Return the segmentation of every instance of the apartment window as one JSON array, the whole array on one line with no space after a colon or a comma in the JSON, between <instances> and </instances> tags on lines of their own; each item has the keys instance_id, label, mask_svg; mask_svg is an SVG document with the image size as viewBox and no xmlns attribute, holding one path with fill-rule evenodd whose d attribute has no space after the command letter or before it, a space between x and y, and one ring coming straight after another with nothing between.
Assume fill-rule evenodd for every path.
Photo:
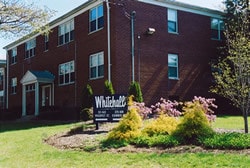
<instances>
[{"instance_id":1,"label":"apartment window","mask_svg":"<svg viewBox=\"0 0 250 168\"><path fill-rule=\"evenodd\" d=\"M97 53L92 55L90 55L90 79L94 79L103 77L104 75L104 53L102 52Z\"/></svg>"},{"instance_id":2,"label":"apartment window","mask_svg":"<svg viewBox=\"0 0 250 168\"><path fill-rule=\"evenodd\" d=\"M62 45L68 43L69 43L69 42L74 40L74 20L71 20L59 26L58 35L59 39L58 43L60 44L58 45Z\"/></svg>"},{"instance_id":3,"label":"apartment window","mask_svg":"<svg viewBox=\"0 0 250 168\"><path fill-rule=\"evenodd\" d=\"M60 85L64 85L74 83L75 79L75 74L74 61L69 61L71 62L64 63L59 65L59 83Z\"/></svg>"},{"instance_id":4,"label":"apartment window","mask_svg":"<svg viewBox=\"0 0 250 168\"><path fill-rule=\"evenodd\" d=\"M89 22L90 32L96 31L104 27L104 22L103 9L103 5L100 5L96 7L91 9L90 11Z\"/></svg>"},{"instance_id":5,"label":"apartment window","mask_svg":"<svg viewBox=\"0 0 250 168\"><path fill-rule=\"evenodd\" d=\"M17 61L17 48L13 48L11 51L11 64L15 64Z\"/></svg>"},{"instance_id":6,"label":"apartment window","mask_svg":"<svg viewBox=\"0 0 250 168\"><path fill-rule=\"evenodd\" d=\"M177 11L172 9L168 9L168 32L172 33L176 33L178 32L177 21Z\"/></svg>"},{"instance_id":7,"label":"apartment window","mask_svg":"<svg viewBox=\"0 0 250 168\"><path fill-rule=\"evenodd\" d=\"M224 24L223 20L215 18L211 18L211 37L212 39L221 40L223 36Z\"/></svg>"},{"instance_id":8,"label":"apartment window","mask_svg":"<svg viewBox=\"0 0 250 168\"><path fill-rule=\"evenodd\" d=\"M171 79L178 79L178 55L176 54L168 54L168 78Z\"/></svg>"},{"instance_id":9,"label":"apartment window","mask_svg":"<svg viewBox=\"0 0 250 168\"><path fill-rule=\"evenodd\" d=\"M0 85L3 85L4 77L4 68L0 68Z\"/></svg>"},{"instance_id":10,"label":"apartment window","mask_svg":"<svg viewBox=\"0 0 250 168\"><path fill-rule=\"evenodd\" d=\"M36 41L36 39L33 39L31 40L27 42L26 41L25 48L25 59L35 56Z\"/></svg>"},{"instance_id":11,"label":"apartment window","mask_svg":"<svg viewBox=\"0 0 250 168\"><path fill-rule=\"evenodd\" d=\"M15 77L16 78L12 78L11 81L11 94L16 94L17 90L16 91L17 85L17 78Z\"/></svg>"},{"instance_id":12,"label":"apartment window","mask_svg":"<svg viewBox=\"0 0 250 168\"><path fill-rule=\"evenodd\" d=\"M45 51L48 51L49 47L49 35L47 33L44 37L44 38Z\"/></svg>"}]
</instances>

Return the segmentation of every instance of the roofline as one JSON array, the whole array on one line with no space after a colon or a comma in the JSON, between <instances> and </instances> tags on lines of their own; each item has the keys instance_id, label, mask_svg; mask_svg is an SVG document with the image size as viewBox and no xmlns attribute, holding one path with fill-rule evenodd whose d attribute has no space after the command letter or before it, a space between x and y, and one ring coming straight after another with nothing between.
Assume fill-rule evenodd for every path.
<instances>
[{"instance_id":1,"label":"roofline","mask_svg":"<svg viewBox=\"0 0 250 168\"><path fill-rule=\"evenodd\" d=\"M222 18L225 13L223 11L211 9L203 7L193 5L181 2L170 0L138 0L138 1L155 5L160 6L161 6L173 9L189 12L202 15L213 17Z\"/></svg>"},{"instance_id":2,"label":"roofline","mask_svg":"<svg viewBox=\"0 0 250 168\"><path fill-rule=\"evenodd\" d=\"M99 1L99 3L103 2L99 0L88 0L88 1L77 7L67 13L52 21L48 23L49 27L49 29L52 29L58 25L65 22L84 12L93 7L95 6L91 4L94 4ZM24 36L17 40L11 43L4 47L3 48L3 49L8 50L17 46L27 41L40 35L42 33L32 32L31 33L25 36Z\"/></svg>"},{"instance_id":3,"label":"roofline","mask_svg":"<svg viewBox=\"0 0 250 168\"><path fill-rule=\"evenodd\" d=\"M224 13L221 11L204 8L180 2L178 2L170 0L137 0L137 1L145 3L149 3L149 4L161 6L173 9L185 11L197 14L213 17L222 18L222 17ZM77 7L65 14L54 20L49 23L48 24L50 29L52 29L57 26L61 24L90 9L94 7L97 3L101 3L105 1L103 0L88 0L88 1ZM27 41L40 35L42 33L33 32L11 43L4 47L3 48L3 49L8 50L13 48Z\"/></svg>"}]
</instances>

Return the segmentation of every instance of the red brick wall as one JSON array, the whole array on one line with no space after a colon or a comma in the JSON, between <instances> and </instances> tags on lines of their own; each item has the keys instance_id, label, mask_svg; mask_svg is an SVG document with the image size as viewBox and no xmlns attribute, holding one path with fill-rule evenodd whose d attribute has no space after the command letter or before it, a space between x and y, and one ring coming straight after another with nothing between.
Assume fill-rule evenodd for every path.
<instances>
[{"instance_id":1,"label":"red brick wall","mask_svg":"<svg viewBox=\"0 0 250 168\"><path fill-rule=\"evenodd\" d=\"M209 96L208 90L211 79L210 72L209 61L216 53L216 47L221 43L210 39L210 17L179 11L178 12L178 34L170 34L167 30L167 9L163 7L155 6L134 1L121 1L123 5L111 4L111 56L112 82L116 93L127 93L131 78L131 20L124 15L126 11L129 15L132 11L136 11L135 28L135 80L140 82L145 102L149 105L158 101L160 97L168 98L170 96L177 96L181 99L189 99L196 95ZM27 70L47 70L55 75L55 106L80 106L81 102L81 92L83 88L87 83L91 85L95 94L103 94L104 82L108 78L107 45L107 30L106 5L104 5L105 17L104 28L94 33L89 33L88 11L75 17L75 40L62 46L58 46L58 27L54 28L49 37L49 50L44 53L44 36L37 36L36 55L29 59L24 59L24 44L18 46L17 64L10 65L10 81L12 77L17 77L18 80L17 95L9 95L9 106L21 106L22 88L19 82ZM105 74L103 79L89 80L89 56L100 51L104 51ZM75 60L76 64L75 70L76 76L76 83L63 86L58 86L58 65L72 60ZM168 53L174 53L179 55L179 80L168 80ZM150 27L155 28L156 32L152 35L148 35L144 32ZM140 40L136 37L140 34Z\"/></svg>"}]
</instances>

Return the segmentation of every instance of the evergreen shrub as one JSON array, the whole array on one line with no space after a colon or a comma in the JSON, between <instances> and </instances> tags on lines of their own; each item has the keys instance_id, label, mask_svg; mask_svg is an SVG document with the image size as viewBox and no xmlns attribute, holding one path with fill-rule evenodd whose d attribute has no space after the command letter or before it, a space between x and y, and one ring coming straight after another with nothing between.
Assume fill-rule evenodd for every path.
<instances>
[{"instance_id":1,"label":"evergreen shrub","mask_svg":"<svg viewBox=\"0 0 250 168\"><path fill-rule=\"evenodd\" d=\"M133 100L140 103L143 102L143 97L140 85L138 82L135 81L131 83L129 87L128 95L130 96L133 95Z\"/></svg>"},{"instance_id":2,"label":"evergreen shrub","mask_svg":"<svg viewBox=\"0 0 250 168\"><path fill-rule=\"evenodd\" d=\"M208 120L205 114L204 109L200 103L196 101L196 102L188 102L184 108L184 115L183 119L176 129L173 133L173 136L177 138L181 143L186 144L197 144L198 142L198 138L201 137L209 137L213 135L214 133L213 129L211 128Z\"/></svg>"},{"instance_id":3,"label":"evergreen shrub","mask_svg":"<svg viewBox=\"0 0 250 168\"><path fill-rule=\"evenodd\" d=\"M142 131L142 133L143 133L149 136L160 135L170 135L176 128L179 122L177 118L173 117L169 117L163 114L163 113L157 118L152 120L146 125Z\"/></svg>"},{"instance_id":4,"label":"evergreen shrub","mask_svg":"<svg viewBox=\"0 0 250 168\"><path fill-rule=\"evenodd\" d=\"M115 90L113 88L112 82L109 82L107 79L104 84L104 95L110 95L115 94Z\"/></svg>"},{"instance_id":5,"label":"evergreen shrub","mask_svg":"<svg viewBox=\"0 0 250 168\"><path fill-rule=\"evenodd\" d=\"M118 124L108 135L108 140L115 140L128 142L134 138L138 137L141 134L142 120L138 113L137 113L136 109L132 108L128 110L128 111L123 117Z\"/></svg>"}]
</instances>

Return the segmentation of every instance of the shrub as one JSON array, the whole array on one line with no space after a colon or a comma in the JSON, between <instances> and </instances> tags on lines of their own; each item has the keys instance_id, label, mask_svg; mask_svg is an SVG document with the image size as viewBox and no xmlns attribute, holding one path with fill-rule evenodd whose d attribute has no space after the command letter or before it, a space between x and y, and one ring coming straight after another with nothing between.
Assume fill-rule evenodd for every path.
<instances>
[{"instance_id":1,"label":"shrub","mask_svg":"<svg viewBox=\"0 0 250 168\"><path fill-rule=\"evenodd\" d=\"M163 113L171 117L178 117L182 114L181 113L177 108L181 103L179 103L176 101L173 102L169 100L167 100L163 98L161 98L159 102L158 102L154 105L151 106L152 112L153 113L157 115L161 114L162 113Z\"/></svg>"},{"instance_id":2,"label":"shrub","mask_svg":"<svg viewBox=\"0 0 250 168\"><path fill-rule=\"evenodd\" d=\"M112 83L107 80L106 79L104 86L105 86L104 89L104 95L110 95L115 94L115 91L114 91Z\"/></svg>"},{"instance_id":3,"label":"shrub","mask_svg":"<svg viewBox=\"0 0 250 168\"><path fill-rule=\"evenodd\" d=\"M141 102L141 103L133 101L130 106L130 108L135 108L139 114L142 118L143 119L147 119L149 115L150 114L152 113L151 108L146 107L144 102Z\"/></svg>"},{"instance_id":4,"label":"shrub","mask_svg":"<svg viewBox=\"0 0 250 168\"><path fill-rule=\"evenodd\" d=\"M178 125L176 130L173 132L173 136L175 136L181 143L188 144L194 144L198 143L198 138L201 137L208 137L214 134L214 132L211 127L210 128L209 122L205 115L204 110L204 109L200 103L196 101L196 102L188 102L184 108L184 116L182 122Z\"/></svg>"},{"instance_id":5,"label":"shrub","mask_svg":"<svg viewBox=\"0 0 250 168\"><path fill-rule=\"evenodd\" d=\"M113 129L108 135L108 140L115 140L129 142L130 140L139 136L141 132L140 129L142 126L142 122L141 118L134 108L132 108L128 110L128 111L123 117L118 124L118 126Z\"/></svg>"},{"instance_id":6,"label":"shrub","mask_svg":"<svg viewBox=\"0 0 250 168\"><path fill-rule=\"evenodd\" d=\"M164 114L161 114L157 119L151 120L152 121L148 123L142 131L142 133L149 135L147 136L162 135L170 135L176 128L178 124L178 120L176 118L172 117L165 116Z\"/></svg>"},{"instance_id":7,"label":"shrub","mask_svg":"<svg viewBox=\"0 0 250 168\"><path fill-rule=\"evenodd\" d=\"M250 147L250 136L249 134L235 133L218 133L213 136L209 137L203 137L199 138L199 141L204 147L214 149L249 149Z\"/></svg>"},{"instance_id":8,"label":"shrub","mask_svg":"<svg viewBox=\"0 0 250 168\"><path fill-rule=\"evenodd\" d=\"M85 121L92 120L93 118L93 108L85 108L81 110L80 116L80 120Z\"/></svg>"},{"instance_id":9,"label":"shrub","mask_svg":"<svg viewBox=\"0 0 250 168\"><path fill-rule=\"evenodd\" d=\"M133 95L133 97L134 95L133 100L140 103L143 102L143 98L141 88L140 89L140 84L137 82L133 82L132 84L131 82L128 93L129 96Z\"/></svg>"},{"instance_id":10,"label":"shrub","mask_svg":"<svg viewBox=\"0 0 250 168\"><path fill-rule=\"evenodd\" d=\"M213 109L218 107L217 106L217 105L214 104L215 99L209 98L208 99L203 97L198 97L196 95L192 101L195 102L199 102L202 106L203 107L207 118L208 118L209 122L215 121L216 117L216 115L213 115L214 113Z\"/></svg>"},{"instance_id":11,"label":"shrub","mask_svg":"<svg viewBox=\"0 0 250 168\"><path fill-rule=\"evenodd\" d=\"M88 83L84 88L82 92L82 109L88 108L92 107L93 99L93 92L92 88Z\"/></svg>"},{"instance_id":12,"label":"shrub","mask_svg":"<svg viewBox=\"0 0 250 168\"><path fill-rule=\"evenodd\" d=\"M133 144L137 146L138 147L164 147L162 148L173 147L179 145L179 142L173 137L169 135L158 135L156 136L149 137L147 136L141 136L137 138L136 137L133 141Z\"/></svg>"}]
</instances>

